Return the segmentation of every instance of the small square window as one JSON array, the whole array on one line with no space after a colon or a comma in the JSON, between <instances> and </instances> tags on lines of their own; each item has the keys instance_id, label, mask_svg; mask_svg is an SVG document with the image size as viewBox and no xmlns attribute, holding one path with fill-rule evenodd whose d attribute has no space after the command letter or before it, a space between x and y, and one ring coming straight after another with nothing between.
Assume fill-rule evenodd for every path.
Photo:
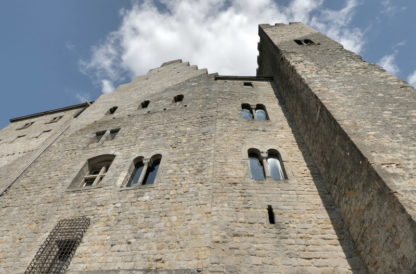
<instances>
[{"instance_id":1,"label":"small square window","mask_svg":"<svg viewBox=\"0 0 416 274\"><path fill-rule=\"evenodd\" d=\"M242 84L246 87L253 87L253 86L252 82L245 82Z\"/></svg>"},{"instance_id":2,"label":"small square window","mask_svg":"<svg viewBox=\"0 0 416 274\"><path fill-rule=\"evenodd\" d=\"M96 132L96 141L99 142L103 136L104 136L106 131L104 130L105 131L100 131Z\"/></svg>"},{"instance_id":3,"label":"small square window","mask_svg":"<svg viewBox=\"0 0 416 274\"><path fill-rule=\"evenodd\" d=\"M111 129L110 132L110 139L113 140L116 136L120 130L120 128L116 128L118 129Z\"/></svg>"},{"instance_id":4,"label":"small square window","mask_svg":"<svg viewBox=\"0 0 416 274\"><path fill-rule=\"evenodd\" d=\"M149 100L146 100L141 103L141 107L142 109L147 108L150 102Z\"/></svg>"},{"instance_id":5,"label":"small square window","mask_svg":"<svg viewBox=\"0 0 416 274\"><path fill-rule=\"evenodd\" d=\"M118 108L117 106L114 106L110 108L107 112L108 115L111 115L115 113Z\"/></svg>"},{"instance_id":6,"label":"small square window","mask_svg":"<svg viewBox=\"0 0 416 274\"><path fill-rule=\"evenodd\" d=\"M182 102L184 98L184 95L180 94L181 95L176 95L174 98L174 102L177 103L178 102Z\"/></svg>"}]
</instances>

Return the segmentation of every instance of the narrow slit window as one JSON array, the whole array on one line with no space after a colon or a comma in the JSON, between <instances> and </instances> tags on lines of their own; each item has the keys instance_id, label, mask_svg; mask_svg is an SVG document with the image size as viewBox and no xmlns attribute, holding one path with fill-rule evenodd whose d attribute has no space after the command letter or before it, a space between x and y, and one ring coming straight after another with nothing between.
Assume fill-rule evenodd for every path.
<instances>
[{"instance_id":1,"label":"narrow slit window","mask_svg":"<svg viewBox=\"0 0 416 274\"><path fill-rule=\"evenodd\" d=\"M241 111L241 115L243 119L248 120L252 120L253 118L253 116L251 108L249 104L242 104L241 109L242 107Z\"/></svg>"},{"instance_id":2,"label":"narrow slit window","mask_svg":"<svg viewBox=\"0 0 416 274\"><path fill-rule=\"evenodd\" d=\"M268 213L268 217L270 225L271 224L275 224L275 215L273 209L271 205L268 205L267 209Z\"/></svg>"},{"instance_id":3,"label":"narrow slit window","mask_svg":"<svg viewBox=\"0 0 416 274\"><path fill-rule=\"evenodd\" d=\"M249 160L249 165L251 178L255 180L264 180L265 178L264 168L261 160L260 153L256 150L249 150L248 154Z\"/></svg>"},{"instance_id":4,"label":"narrow slit window","mask_svg":"<svg viewBox=\"0 0 416 274\"><path fill-rule=\"evenodd\" d=\"M139 184L139 180L141 176L142 172L144 168L143 158L139 158L135 164L134 166L134 170L130 179L127 185L127 187L130 187L135 186Z\"/></svg>"},{"instance_id":5,"label":"narrow slit window","mask_svg":"<svg viewBox=\"0 0 416 274\"><path fill-rule=\"evenodd\" d=\"M303 42L300 40L295 40L293 41L297 43L295 44L302 45L303 45Z\"/></svg>"},{"instance_id":6,"label":"narrow slit window","mask_svg":"<svg viewBox=\"0 0 416 274\"><path fill-rule=\"evenodd\" d=\"M146 100L141 103L141 107L142 109L147 108L150 102L149 100Z\"/></svg>"},{"instance_id":7,"label":"narrow slit window","mask_svg":"<svg viewBox=\"0 0 416 274\"><path fill-rule=\"evenodd\" d=\"M268 120L268 117L265 106L261 104L257 104L259 105L256 105L255 114L255 119L258 120Z\"/></svg>"},{"instance_id":8,"label":"narrow slit window","mask_svg":"<svg viewBox=\"0 0 416 274\"><path fill-rule=\"evenodd\" d=\"M253 87L253 86L252 82L245 82L242 84L246 87Z\"/></svg>"},{"instance_id":9,"label":"narrow slit window","mask_svg":"<svg viewBox=\"0 0 416 274\"><path fill-rule=\"evenodd\" d=\"M107 114L111 115L115 113L118 108L117 106L115 106L111 107L108 111Z\"/></svg>"},{"instance_id":10,"label":"narrow slit window","mask_svg":"<svg viewBox=\"0 0 416 274\"><path fill-rule=\"evenodd\" d=\"M161 160L161 156L159 155L155 155L157 156L154 156L150 159L144 179L142 184L145 185L154 184L160 164Z\"/></svg>"},{"instance_id":11,"label":"narrow slit window","mask_svg":"<svg viewBox=\"0 0 416 274\"><path fill-rule=\"evenodd\" d=\"M284 170L282 161L279 153L275 150L269 150L268 153L267 163L270 177L277 180L285 180L286 178Z\"/></svg>"},{"instance_id":12,"label":"narrow slit window","mask_svg":"<svg viewBox=\"0 0 416 274\"><path fill-rule=\"evenodd\" d=\"M178 102L182 102L184 98L184 95L180 94L181 95L176 95L174 98L174 102L177 103Z\"/></svg>"},{"instance_id":13,"label":"narrow slit window","mask_svg":"<svg viewBox=\"0 0 416 274\"><path fill-rule=\"evenodd\" d=\"M120 128L116 128L118 129L111 129L110 132L110 139L113 140L116 136L120 130Z\"/></svg>"}]
</instances>

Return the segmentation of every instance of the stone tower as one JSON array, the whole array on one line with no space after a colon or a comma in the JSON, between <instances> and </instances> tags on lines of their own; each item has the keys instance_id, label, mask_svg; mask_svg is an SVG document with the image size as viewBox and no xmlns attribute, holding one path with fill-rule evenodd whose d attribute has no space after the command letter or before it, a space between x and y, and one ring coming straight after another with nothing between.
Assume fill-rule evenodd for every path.
<instances>
[{"instance_id":1,"label":"stone tower","mask_svg":"<svg viewBox=\"0 0 416 274\"><path fill-rule=\"evenodd\" d=\"M257 76L219 76L178 60L165 63L93 102L11 119L11 124L0 131L0 273L164 273L412 273L416 270L415 182L416 142L416 92L408 84L345 49L338 43L299 22L286 25L261 25Z\"/></svg>"}]
</instances>

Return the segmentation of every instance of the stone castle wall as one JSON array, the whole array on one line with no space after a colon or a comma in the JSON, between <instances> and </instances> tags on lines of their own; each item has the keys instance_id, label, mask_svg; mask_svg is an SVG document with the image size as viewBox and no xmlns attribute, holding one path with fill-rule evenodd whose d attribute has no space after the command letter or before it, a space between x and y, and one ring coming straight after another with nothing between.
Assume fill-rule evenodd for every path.
<instances>
[{"instance_id":1,"label":"stone castle wall","mask_svg":"<svg viewBox=\"0 0 416 274\"><path fill-rule=\"evenodd\" d=\"M312 156L325 181L360 252L370 271L374 273L412 273L416 268L416 262L415 185L416 171L415 166L416 138L414 133L416 128L416 92L411 86L375 65L364 61L358 56L346 50L339 44L314 30L299 23L286 25L280 24L274 27L267 25L260 26L259 33L261 39L259 45L258 76L273 76L279 95L299 129ZM298 45L295 40L303 41L306 39L312 40L313 44Z\"/></svg>"},{"instance_id":2,"label":"stone castle wall","mask_svg":"<svg viewBox=\"0 0 416 274\"><path fill-rule=\"evenodd\" d=\"M276 96L276 89L270 82L252 81L253 87L244 86L243 81L215 80L215 76L188 64L177 61L168 63L99 98L78 117L70 122L68 127L29 167L0 198L0 273L23 273L58 220L86 215L92 220L68 269L68 273L115 273L124 270L142 272L150 270L172 273L365 273L366 269L356 251L339 213L323 183L323 179L308 152L299 131ZM271 148L278 149L283 158L288 180L250 180L247 151L250 147L265 151ZM95 188L73 190L67 189L88 159L103 154L114 154L115 158L104 179ZM149 157L158 153L163 156L155 184L130 189L122 188L129 178L132 161L138 156ZM240 114L242 103L264 104L270 117L269 121L243 120ZM115 139L97 143L95 137L96 131L121 128ZM268 222L267 205L274 207L276 225ZM185 95L183 102L173 103L173 97L179 94ZM150 100L149 106L143 110L138 107L143 100ZM105 114L112 106L119 106L113 115Z\"/></svg>"}]
</instances>

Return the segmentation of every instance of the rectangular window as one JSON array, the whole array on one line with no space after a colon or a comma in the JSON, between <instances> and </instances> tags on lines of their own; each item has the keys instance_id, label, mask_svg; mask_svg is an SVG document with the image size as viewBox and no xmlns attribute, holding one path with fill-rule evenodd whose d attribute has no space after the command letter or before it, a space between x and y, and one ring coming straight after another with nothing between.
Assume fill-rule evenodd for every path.
<instances>
[{"instance_id":1,"label":"rectangular window","mask_svg":"<svg viewBox=\"0 0 416 274\"><path fill-rule=\"evenodd\" d=\"M76 250L80 243L85 232L91 223L88 217L80 217L78 218L66 219L59 221L43 243L28 267L24 273L64 273L68 267L72 258L75 254Z\"/></svg>"},{"instance_id":2,"label":"rectangular window","mask_svg":"<svg viewBox=\"0 0 416 274\"><path fill-rule=\"evenodd\" d=\"M114 139L120 130L120 128L116 128L118 129L111 129L110 132L110 138L111 140Z\"/></svg>"},{"instance_id":3,"label":"rectangular window","mask_svg":"<svg viewBox=\"0 0 416 274\"><path fill-rule=\"evenodd\" d=\"M96 132L96 141L99 142L104 135L106 131L104 130L105 131L100 131Z\"/></svg>"}]
</instances>

